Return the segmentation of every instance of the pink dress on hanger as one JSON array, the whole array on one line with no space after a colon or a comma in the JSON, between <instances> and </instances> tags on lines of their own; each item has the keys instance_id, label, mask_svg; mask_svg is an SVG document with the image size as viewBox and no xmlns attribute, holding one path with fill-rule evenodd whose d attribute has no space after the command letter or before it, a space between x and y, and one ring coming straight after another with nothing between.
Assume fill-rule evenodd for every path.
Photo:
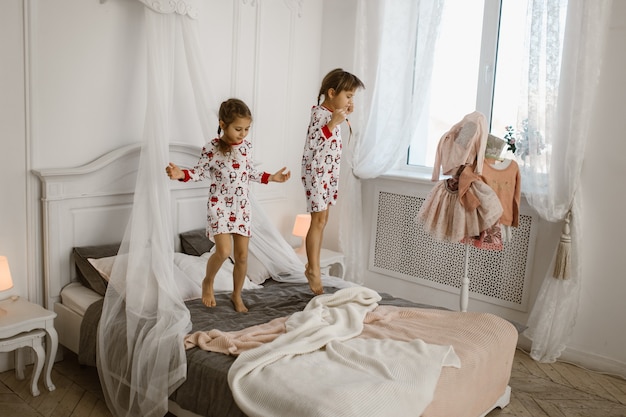
<instances>
[{"instance_id":1,"label":"pink dress on hanger","mask_svg":"<svg viewBox=\"0 0 626 417\"><path fill-rule=\"evenodd\" d=\"M441 180L434 186L421 207L415 220L434 238L441 241L461 242L464 238L478 236L484 231L495 225L502 214L502 206L496 194L480 177L483 166L484 156L487 140L486 119L482 113L476 111L467 115L442 136L439 143L432 177L433 181L439 180L440 171L447 175L453 175L452 178Z\"/></svg>"},{"instance_id":2,"label":"pink dress on hanger","mask_svg":"<svg viewBox=\"0 0 626 417\"><path fill-rule=\"evenodd\" d=\"M519 210L521 195L521 176L519 167L516 161L509 159L499 162L492 160L486 159L483 169L482 177L483 181L491 187L499 198L503 208L503 213L500 219L500 223L505 226L509 226L518 227L519 219Z\"/></svg>"},{"instance_id":3,"label":"pink dress on hanger","mask_svg":"<svg viewBox=\"0 0 626 417\"><path fill-rule=\"evenodd\" d=\"M463 119L451 127L440 139L437 149L432 175L432 181L439 181L440 171L445 175L453 175L461 165L471 165L475 166L474 172L481 175L488 136L486 120L485 116L477 110L463 117Z\"/></svg>"},{"instance_id":4,"label":"pink dress on hanger","mask_svg":"<svg viewBox=\"0 0 626 417\"><path fill-rule=\"evenodd\" d=\"M453 242L462 242L465 237L477 236L497 223L502 213L502 207L494 191L468 168L463 170L459 177L439 181L434 187L424 202L418 214L417 221L422 224L424 230L437 240Z\"/></svg>"}]
</instances>

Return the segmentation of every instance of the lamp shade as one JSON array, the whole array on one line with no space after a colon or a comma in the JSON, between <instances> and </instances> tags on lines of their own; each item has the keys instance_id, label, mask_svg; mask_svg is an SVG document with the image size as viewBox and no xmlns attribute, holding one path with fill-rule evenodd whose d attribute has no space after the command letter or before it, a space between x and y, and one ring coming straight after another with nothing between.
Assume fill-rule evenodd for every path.
<instances>
[{"instance_id":1,"label":"lamp shade","mask_svg":"<svg viewBox=\"0 0 626 417\"><path fill-rule=\"evenodd\" d=\"M13 283L11 275L7 258L4 256L0 256L0 291L4 291L9 289L13 287Z\"/></svg>"},{"instance_id":2,"label":"lamp shade","mask_svg":"<svg viewBox=\"0 0 626 417\"><path fill-rule=\"evenodd\" d=\"M311 218L310 214L298 214L296 217L293 228L292 233L294 236L305 237L307 233L310 226Z\"/></svg>"}]
</instances>

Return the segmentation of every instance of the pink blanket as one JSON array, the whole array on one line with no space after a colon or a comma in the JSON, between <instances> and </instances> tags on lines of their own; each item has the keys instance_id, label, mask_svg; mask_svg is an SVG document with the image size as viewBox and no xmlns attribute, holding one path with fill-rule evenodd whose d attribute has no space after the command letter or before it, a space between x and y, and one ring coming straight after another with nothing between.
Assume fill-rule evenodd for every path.
<instances>
[{"instance_id":1,"label":"pink blanket","mask_svg":"<svg viewBox=\"0 0 626 417\"><path fill-rule=\"evenodd\" d=\"M200 331L190 334L185 337L185 348L189 349L197 346L203 350L210 351L232 355L238 355L244 351L251 349L272 341L281 334L285 332L285 322L288 317L282 317L263 324L246 328L239 331L229 332L225 332L215 329L208 331Z\"/></svg>"}]
</instances>

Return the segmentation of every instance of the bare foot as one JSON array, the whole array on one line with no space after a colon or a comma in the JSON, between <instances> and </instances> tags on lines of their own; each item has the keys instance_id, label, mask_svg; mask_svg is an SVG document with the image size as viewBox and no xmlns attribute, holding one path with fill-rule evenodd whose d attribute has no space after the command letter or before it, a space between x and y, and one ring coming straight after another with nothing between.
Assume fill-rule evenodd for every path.
<instances>
[{"instance_id":1,"label":"bare foot","mask_svg":"<svg viewBox=\"0 0 626 417\"><path fill-rule=\"evenodd\" d=\"M202 283L202 301L205 306L210 307L216 307L216 301L214 295L213 286L211 282L205 277Z\"/></svg>"},{"instance_id":2,"label":"bare foot","mask_svg":"<svg viewBox=\"0 0 626 417\"><path fill-rule=\"evenodd\" d=\"M316 273L311 269L307 263L305 266L305 275L308 281L310 287L313 293L317 295L323 294L324 292L323 286L321 281L321 277L320 272Z\"/></svg>"},{"instance_id":3,"label":"bare foot","mask_svg":"<svg viewBox=\"0 0 626 417\"><path fill-rule=\"evenodd\" d=\"M240 296L236 297L235 295L231 295L231 300L233 304L235 311L240 312L248 312L248 310Z\"/></svg>"}]
</instances>

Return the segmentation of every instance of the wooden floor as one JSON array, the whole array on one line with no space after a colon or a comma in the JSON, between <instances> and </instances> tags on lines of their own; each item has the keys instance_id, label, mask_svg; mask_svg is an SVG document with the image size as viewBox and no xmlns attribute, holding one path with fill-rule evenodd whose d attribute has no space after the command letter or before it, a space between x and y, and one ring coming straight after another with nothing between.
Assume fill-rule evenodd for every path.
<instances>
[{"instance_id":1,"label":"wooden floor","mask_svg":"<svg viewBox=\"0 0 626 417\"><path fill-rule=\"evenodd\" d=\"M559 362L552 364L538 364L522 351L517 350L510 383L512 394L510 405L501 410L494 410L487 416L547 417L626 417L626 380L596 373L586 371L573 365ZM38 397L32 397L29 390L30 366L27 370L27 380L16 380L14 371L0 372L0 416L13 417L37 417L44 416L67 417L112 417L105 404L96 368L82 368L78 365L76 356L68 352L63 361L54 364L52 378L57 390L48 392L40 381L39 387L42 392Z\"/></svg>"}]
</instances>

